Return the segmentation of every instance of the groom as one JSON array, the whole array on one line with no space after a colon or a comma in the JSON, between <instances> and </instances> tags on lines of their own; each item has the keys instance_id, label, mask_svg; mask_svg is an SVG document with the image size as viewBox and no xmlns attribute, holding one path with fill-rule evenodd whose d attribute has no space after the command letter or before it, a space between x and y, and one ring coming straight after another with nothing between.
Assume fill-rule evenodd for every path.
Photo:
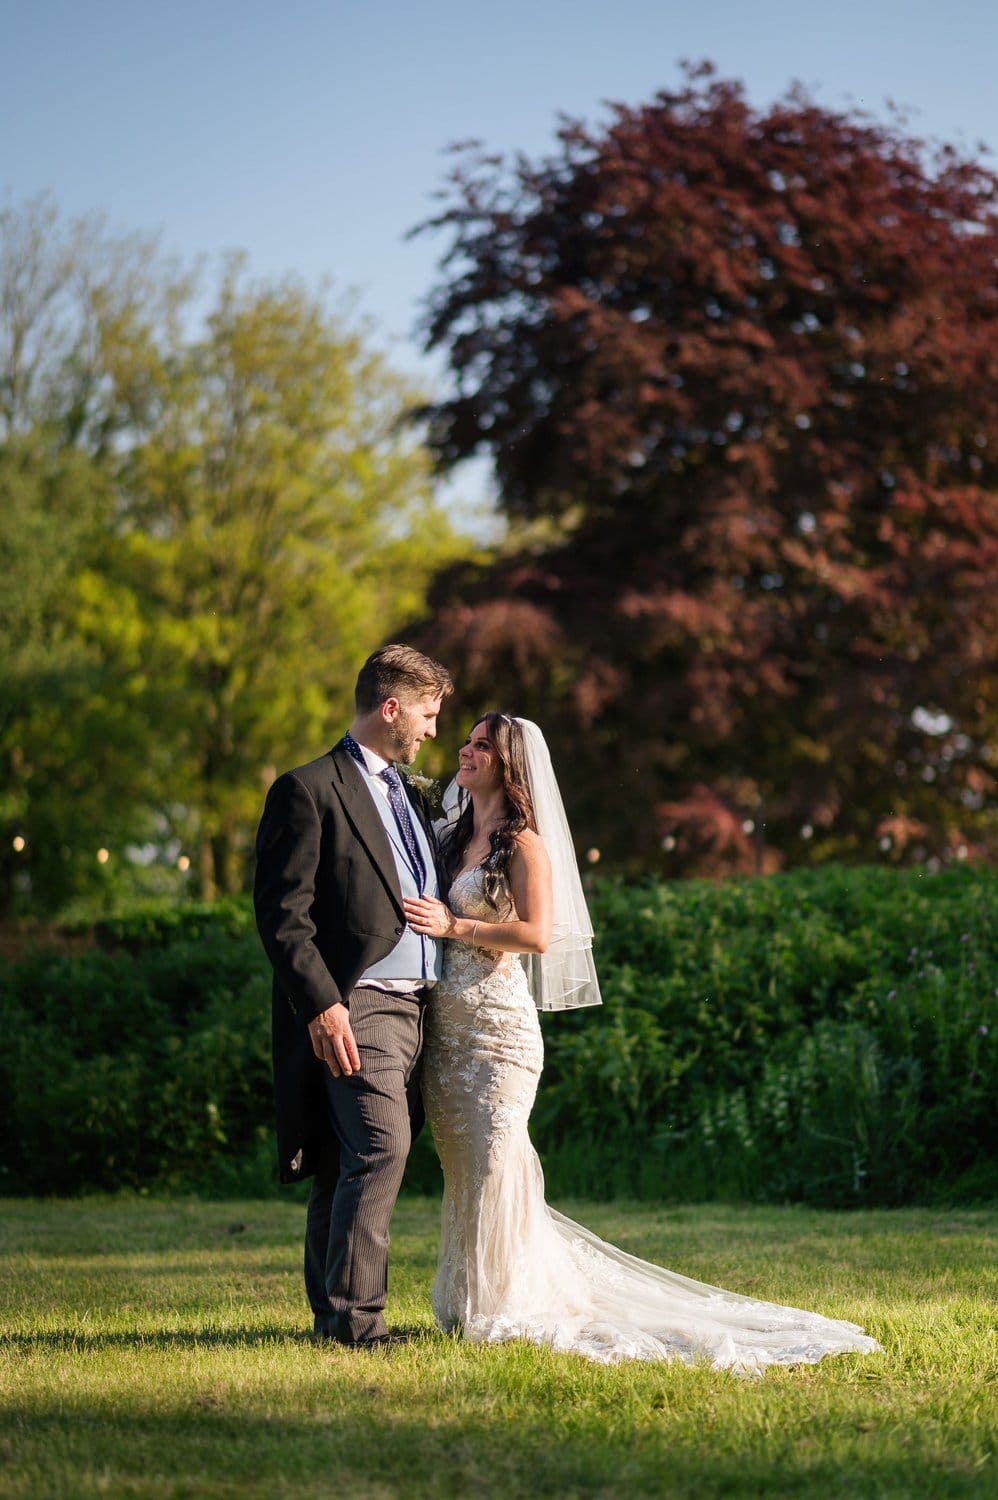
<instances>
[{"instance_id":1,"label":"groom","mask_svg":"<svg viewBox=\"0 0 998 1500\"><path fill-rule=\"evenodd\" d=\"M412 1139L422 1123L417 1074L425 999L440 973L440 943L415 934L405 923L404 897L438 893L432 837L422 800L394 767L412 762L424 738L434 738L441 701L453 690L447 669L413 649L396 643L371 655L357 676L355 717L347 734L325 756L280 776L269 791L258 834L254 898L258 927L273 968L273 1048L281 1180L288 1183L313 1175L306 1227L305 1281L316 1333L352 1346L382 1345L391 1339L383 1315L387 1296L389 1223Z\"/></svg>"}]
</instances>

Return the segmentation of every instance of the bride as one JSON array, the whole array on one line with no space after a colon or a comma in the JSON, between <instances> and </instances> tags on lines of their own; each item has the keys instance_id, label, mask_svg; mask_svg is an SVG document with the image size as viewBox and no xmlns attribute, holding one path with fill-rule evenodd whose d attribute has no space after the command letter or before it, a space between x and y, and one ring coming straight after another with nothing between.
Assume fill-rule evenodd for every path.
<instances>
[{"instance_id":1,"label":"bride","mask_svg":"<svg viewBox=\"0 0 998 1500\"><path fill-rule=\"evenodd\" d=\"M445 805L455 791L460 809L442 829L440 845L450 904L426 897L406 902L407 920L417 932L448 939L443 974L427 1010L423 1096L444 1172L442 1243L431 1300L439 1325L477 1342L520 1338L601 1361L680 1359L751 1373L771 1364L812 1363L831 1353L875 1351L880 1346L853 1324L723 1291L627 1255L545 1205L541 1165L528 1137L528 1122L544 1056L537 1013L600 1003L591 950L592 931L558 787L543 735L532 722L488 712L467 737Z\"/></svg>"}]
</instances>

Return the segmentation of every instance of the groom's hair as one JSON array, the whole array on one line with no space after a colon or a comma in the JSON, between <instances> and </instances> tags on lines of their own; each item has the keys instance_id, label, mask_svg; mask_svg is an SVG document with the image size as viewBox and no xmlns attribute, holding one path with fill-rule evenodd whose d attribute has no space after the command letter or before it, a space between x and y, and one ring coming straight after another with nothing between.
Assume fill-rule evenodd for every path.
<instances>
[{"instance_id":1,"label":"groom's hair","mask_svg":"<svg viewBox=\"0 0 998 1500\"><path fill-rule=\"evenodd\" d=\"M445 698L454 690L450 674L442 664L411 647L398 643L387 645L372 653L362 667L357 679L355 694L356 709L360 713L374 712L390 697L412 698L428 692Z\"/></svg>"}]
</instances>

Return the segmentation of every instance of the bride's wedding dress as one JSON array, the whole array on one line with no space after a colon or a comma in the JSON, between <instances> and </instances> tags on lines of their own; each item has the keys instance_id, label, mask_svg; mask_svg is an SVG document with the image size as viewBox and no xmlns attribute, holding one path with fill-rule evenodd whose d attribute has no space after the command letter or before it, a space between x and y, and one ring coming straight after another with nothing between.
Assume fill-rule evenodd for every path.
<instances>
[{"instance_id":1,"label":"bride's wedding dress","mask_svg":"<svg viewBox=\"0 0 998 1500\"><path fill-rule=\"evenodd\" d=\"M543 1051L538 1019L521 962L514 956L455 942L447 944L444 972L427 1010L423 1089L427 1112L443 1168L445 1182L439 1267L431 1295L434 1314L445 1331L459 1329L474 1342L521 1338L607 1363L625 1359L699 1361L748 1373L772 1364L812 1363L831 1353L875 1351L880 1347L856 1325L730 1293L642 1261L611 1246L546 1205L541 1165L528 1137L528 1120L542 1067ZM461 873L450 888L450 905L457 913L486 921L500 919L485 899L479 868Z\"/></svg>"}]
</instances>

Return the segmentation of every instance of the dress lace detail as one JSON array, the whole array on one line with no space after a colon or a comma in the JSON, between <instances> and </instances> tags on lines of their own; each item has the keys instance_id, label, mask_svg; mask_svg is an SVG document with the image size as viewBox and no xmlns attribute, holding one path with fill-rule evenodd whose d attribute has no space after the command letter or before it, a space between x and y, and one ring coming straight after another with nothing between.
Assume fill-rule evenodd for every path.
<instances>
[{"instance_id":1,"label":"dress lace detail","mask_svg":"<svg viewBox=\"0 0 998 1500\"><path fill-rule=\"evenodd\" d=\"M628 1359L700 1361L750 1374L772 1364L813 1363L830 1353L876 1351L880 1346L853 1324L723 1291L638 1259L612 1246L545 1205L542 1168L528 1137L528 1121L543 1063L542 1036L523 967L514 955L454 942L446 944L443 973L427 1012L423 1081L425 1105L444 1172L441 1249L430 1301L439 1325L481 1343L521 1338L607 1363ZM483 893L480 870L472 869L456 877L448 897L453 910L472 919L497 920ZM502 916L516 915L511 900Z\"/></svg>"}]
</instances>

